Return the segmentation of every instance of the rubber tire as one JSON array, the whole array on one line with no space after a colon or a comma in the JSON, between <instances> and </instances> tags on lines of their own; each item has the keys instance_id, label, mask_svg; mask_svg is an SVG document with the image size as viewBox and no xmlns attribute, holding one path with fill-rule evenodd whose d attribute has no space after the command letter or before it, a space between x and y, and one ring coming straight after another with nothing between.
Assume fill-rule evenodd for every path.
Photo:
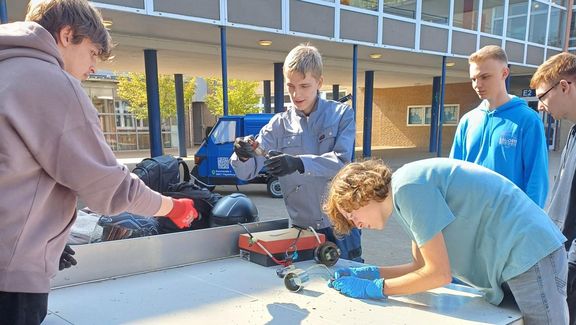
<instances>
[{"instance_id":1,"label":"rubber tire","mask_svg":"<svg viewBox=\"0 0 576 325\"><path fill-rule=\"evenodd\" d=\"M315 248L314 253L314 259L316 263L323 264L330 267L336 264L340 256L340 251L338 247L332 242L326 241Z\"/></svg>"},{"instance_id":2,"label":"rubber tire","mask_svg":"<svg viewBox=\"0 0 576 325\"><path fill-rule=\"evenodd\" d=\"M282 192L278 178L274 177L272 177L268 179L267 184L267 191L270 196L274 198L282 198L283 196Z\"/></svg>"}]
</instances>

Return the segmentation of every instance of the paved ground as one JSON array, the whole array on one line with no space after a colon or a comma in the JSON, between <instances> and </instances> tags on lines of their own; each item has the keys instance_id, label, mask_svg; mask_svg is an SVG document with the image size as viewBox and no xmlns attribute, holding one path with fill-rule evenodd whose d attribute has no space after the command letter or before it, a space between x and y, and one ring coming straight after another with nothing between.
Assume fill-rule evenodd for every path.
<instances>
[{"instance_id":1,"label":"paved ground","mask_svg":"<svg viewBox=\"0 0 576 325\"><path fill-rule=\"evenodd\" d=\"M383 231L372 230L364 230L362 238L364 257L367 263L382 265L393 265L406 263L411 260L410 241L402 228L391 218ZM265 185L243 185L239 186L217 186L216 191L224 195L236 192L242 192L250 197L258 208L260 217L265 220L288 217L284 203L282 199L273 199L267 194ZM377 148L372 152L372 156L382 158L394 170L409 162L435 156L435 154L408 149L388 148ZM550 152L550 181L551 185L559 163L560 152ZM136 163L143 158L132 158L150 153L131 153L132 159L129 154L124 154L119 157L122 162L129 164ZM189 154L191 157L195 149L189 149ZM361 151L357 151L357 157L361 157ZM448 150L444 150L444 155L448 154ZM171 152L167 152L177 155L177 151Z\"/></svg>"}]
</instances>

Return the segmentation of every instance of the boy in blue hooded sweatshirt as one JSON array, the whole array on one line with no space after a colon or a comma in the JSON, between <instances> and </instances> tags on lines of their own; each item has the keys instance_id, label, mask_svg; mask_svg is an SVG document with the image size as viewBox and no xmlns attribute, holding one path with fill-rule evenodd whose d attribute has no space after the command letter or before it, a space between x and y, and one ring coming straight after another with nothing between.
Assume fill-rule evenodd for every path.
<instances>
[{"instance_id":1,"label":"boy in blue hooded sweatshirt","mask_svg":"<svg viewBox=\"0 0 576 325\"><path fill-rule=\"evenodd\" d=\"M501 47L491 45L482 48L469 57L471 85L482 101L480 105L463 116L456 131L450 157L475 163L493 170L509 179L525 192L531 199L541 207L545 204L548 188L548 155L543 125L537 113L528 106L524 100L507 93L506 86L506 79L509 74L506 54Z\"/></svg>"}]
</instances>

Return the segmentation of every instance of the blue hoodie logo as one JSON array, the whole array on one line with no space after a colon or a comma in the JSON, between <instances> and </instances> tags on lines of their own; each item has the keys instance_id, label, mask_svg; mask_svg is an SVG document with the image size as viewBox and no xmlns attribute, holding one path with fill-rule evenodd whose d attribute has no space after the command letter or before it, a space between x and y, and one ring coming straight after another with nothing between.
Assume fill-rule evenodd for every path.
<instances>
[{"instance_id":1,"label":"blue hoodie logo","mask_svg":"<svg viewBox=\"0 0 576 325\"><path fill-rule=\"evenodd\" d=\"M516 147L518 141L516 137L508 132L501 134L500 138L498 143L502 146L507 148Z\"/></svg>"}]
</instances>

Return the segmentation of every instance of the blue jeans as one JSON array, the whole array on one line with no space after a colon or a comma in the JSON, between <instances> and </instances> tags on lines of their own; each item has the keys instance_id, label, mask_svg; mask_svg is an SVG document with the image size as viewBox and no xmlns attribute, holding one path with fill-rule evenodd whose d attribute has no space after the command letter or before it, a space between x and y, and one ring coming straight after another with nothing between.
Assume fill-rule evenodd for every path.
<instances>
[{"instance_id":1,"label":"blue jeans","mask_svg":"<svg viewBox=\"0 0 576 325\"><path fill-rule=\"evenodd\" d=\"M568 307L566 301L566 286L568 267L566 252L563 246L542 259L528 270L506 282L511 291L522 314L525 325L540 324L561 325L568 324L569 320Z\"/></svg>"},{"instance_id":2,"label":"blue jeans","mask_svg":"<svg viewBox=\"0 0 576 325\"><path fill-rule=\"evenodd\" d=\"M336 237L331 227L315 230L319 233L326 235L326 240L335 243L341 252L340 258L354 261L363 263L364 259L361 257L362 253L361 242L361 230L354 228L352 230L348 235L341 237Z\"/></svg>"}]
</instances>

